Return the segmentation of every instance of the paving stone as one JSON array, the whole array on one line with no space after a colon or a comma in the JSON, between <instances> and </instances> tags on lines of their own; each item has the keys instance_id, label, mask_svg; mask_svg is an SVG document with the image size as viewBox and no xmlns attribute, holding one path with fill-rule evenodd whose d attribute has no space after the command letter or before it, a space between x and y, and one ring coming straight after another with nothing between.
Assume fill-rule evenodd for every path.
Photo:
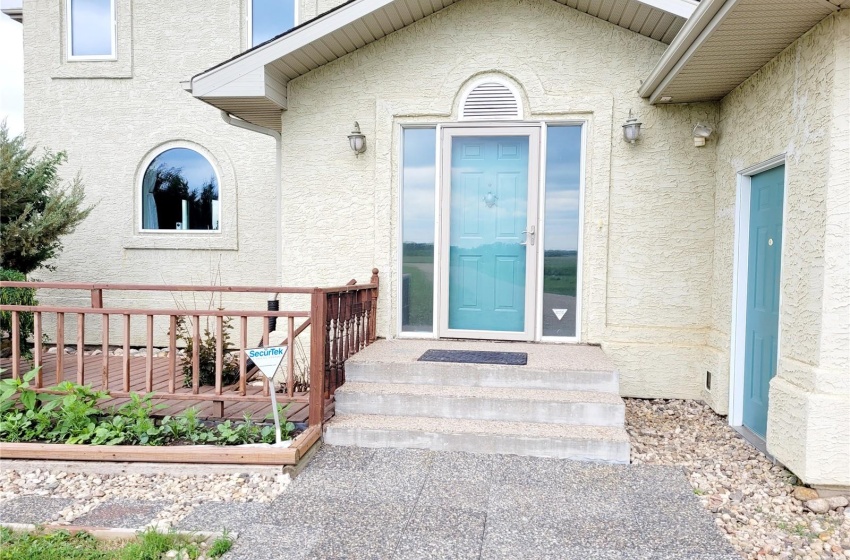
<instances>
[{"instance_id":1,"label":"paving stone","mask_svg":"<svg viewBox=\"0 0 850 560\"><path fill-rule=\"evenodd\" d=\"M393 560L444 560L448 559L459 560L477 560L480 556L481 538L463 537L448 540L437 534L417 533L405 533L392 556Z\"/></svg>"},{"instance_id":2,"label":"paving stone","mask_svg":"<svg viewBox=\"0 0 850 560\"><path fill-rule=\"evenodd\" d=\"M191 531L220 531L225 530L233 532L240 532L246 527L256 524L262 518L269 506L265 504L254 502L241 503L221 502L204 502L196 507L174 527L177 529Z\"/></svg>"},{"instance_id":3,"label":"paving stone","mask_svg":"<svg viewBox=\"0 0 850 560\"><path fill-rule=\"evenodd\" d=\"M422 505L444 507L455 507L472 511L485 512L487 508L490 490L490 482L477 480L470 481L460 480L453 482L446 480L436 480L430 477L425 483L422 489L417 503Z\"/></svg>"},{"instance_id":4,"label":"paving stone","mask_svg":"<svg viewBox=\"0 0 850 560\"><path fill-rule=\"evenodd\" d=\"M116 528L140 528L150 523L163 508L170 503L162 501L130 500L115 500L104 502L94 508L87 514L74 520L74 524L93 527Z\"/></svg>"},{"instance_id":5,"label":"paving stone","mask_svg":"<svg viewBox=\"0 0 850 560\"><path fill-rule=\"evenodd\" d=\"M42 496L27 495L0 503L0 522L5 523L42 524L56 520L60 511L72 504L75 500Z\"/></svg>"},{"instance_id":6,"label":"paving stone","mask_svg":"<svg viewBox=\"0 0 850 560\"><path fill-rule=\"evenodd\" d=\"M335 446L324 445L312 460L309 465L311 471L327 469L351 471L357 471L364 470L371 462L376 450L368 448Z\"/></svg>"},{"instance_id":7,"label":"paving stone","mask_svg":"<svg viewBox=\"0 0 850 560\"><path fill-rule=\"evenodd\" d=\"M283 558L290 560L303 560L319 539L319 532L306 526L300 526L287 531L281 531L279 526L273 525L256 524L246 527L240 531L232 549L220 558L223 560L279 560Z\"/></svg>"}]
</instances>

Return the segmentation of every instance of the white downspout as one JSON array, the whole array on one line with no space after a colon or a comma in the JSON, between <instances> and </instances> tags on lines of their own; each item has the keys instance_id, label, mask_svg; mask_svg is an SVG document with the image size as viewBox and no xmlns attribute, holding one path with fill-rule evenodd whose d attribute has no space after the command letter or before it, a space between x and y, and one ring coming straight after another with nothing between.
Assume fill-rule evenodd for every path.
<instances>
[{"instance_id":1,"label":"white downspout","mask_svg":"<svg viewBox=\"0 0 850 560\"><path fill-rule=\"evenodd\" d=\"M224 110L221 110L221 117L227 124L273 137L276 143L276 171L275 175L277 184L275 189L276 195L276 267L277 271L276 275L278 285L283 285L282 262L282 232L281 213L282 163L282 138L281 133L272 129L253 124L233 116Z\"/></svg>"}]
</instances>

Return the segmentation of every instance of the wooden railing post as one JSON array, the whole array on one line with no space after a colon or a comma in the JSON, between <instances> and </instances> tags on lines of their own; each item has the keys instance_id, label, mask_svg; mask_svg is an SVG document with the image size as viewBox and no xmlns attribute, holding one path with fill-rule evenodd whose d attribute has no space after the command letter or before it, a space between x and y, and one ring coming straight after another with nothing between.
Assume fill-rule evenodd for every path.
<instances>
[{"instance_id":1,"label":"wooden railing post","mask_svg":"<svg viewBox=\"0 0 850 560\"><path fill-rule=\"evenodd\" d=\"M325 355L326 333L325 329L326 321L326 296L323 290L317 288L312 291L310 317L311 325L310 354L309 409L309 426L321 426L324 420L324 399Z\"/></svg>"},{"instance_id":2,"label":"wooden railing post","mask_svg":"<svg viewBox=\"0 0 850 560\"><path fill-rule=\"evenodd\" d=\"M102 289L91 289L91 308L102 308L103 306Z\"/></svg>"},{"instance_id":3,"label":"wooden railing post","mask_svg":"<svg viewBox=\"0 0 850 560\"><path fill-rule=\"evenodd\" d=\"M15 311L12 311L11 316L11 326L12 330L11 334L12 356L12 378L16 380L20 378L20 361L21 357L20 338L19 312Z\"/></svg>"},{"instance_id":4,"label":"wooden railing post","mask_svg":"<svg viewBox=\"0 0 850 560\"><path fill-rule=\"evenodd\" d=\"M377 285L372 291L372 298L371 307L369 315L369 330L368 343L370 344L376 340L377 324L377 303L378 299L379 271L377 268L373 268L372 275L370 283Z\"/></svg>"}]
</instances>

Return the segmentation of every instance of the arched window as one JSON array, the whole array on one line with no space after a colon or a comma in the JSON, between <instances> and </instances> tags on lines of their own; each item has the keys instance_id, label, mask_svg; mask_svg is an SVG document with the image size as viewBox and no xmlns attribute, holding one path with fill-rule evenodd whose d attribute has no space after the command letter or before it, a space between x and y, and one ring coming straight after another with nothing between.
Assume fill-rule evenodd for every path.
<instances>
[{"instance_id":1,"label":"arched window","mask_svg":"<svg viewBox=\"0 0 850 560\"><path fill-rule=\"evenodd\" d=\"M218 231L220 226L219 197L219 182L217 173L208 159L193 149L182 147L174 147L162 151L148 165L142 178L142 230L197 230Z\"/></svg>"}]
</instances>

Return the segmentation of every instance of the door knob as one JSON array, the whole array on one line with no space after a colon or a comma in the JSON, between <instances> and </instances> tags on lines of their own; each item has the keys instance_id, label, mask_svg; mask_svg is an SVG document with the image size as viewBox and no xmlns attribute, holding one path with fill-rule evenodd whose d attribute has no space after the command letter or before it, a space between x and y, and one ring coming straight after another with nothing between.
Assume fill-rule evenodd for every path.
<instances>
[{"instance_id":1,"label":"door knob","mask_svg":"<svg viewBox=\"0 0 850 560\"><path fill-rule=\"evenodd\" d=\"M521 232L526 235L526 241L519 243L522 245L529 245L533 246L535 239L535 226L531 225L533 226L528 226L528 229Z\"/></svg>"}]
</instances>

